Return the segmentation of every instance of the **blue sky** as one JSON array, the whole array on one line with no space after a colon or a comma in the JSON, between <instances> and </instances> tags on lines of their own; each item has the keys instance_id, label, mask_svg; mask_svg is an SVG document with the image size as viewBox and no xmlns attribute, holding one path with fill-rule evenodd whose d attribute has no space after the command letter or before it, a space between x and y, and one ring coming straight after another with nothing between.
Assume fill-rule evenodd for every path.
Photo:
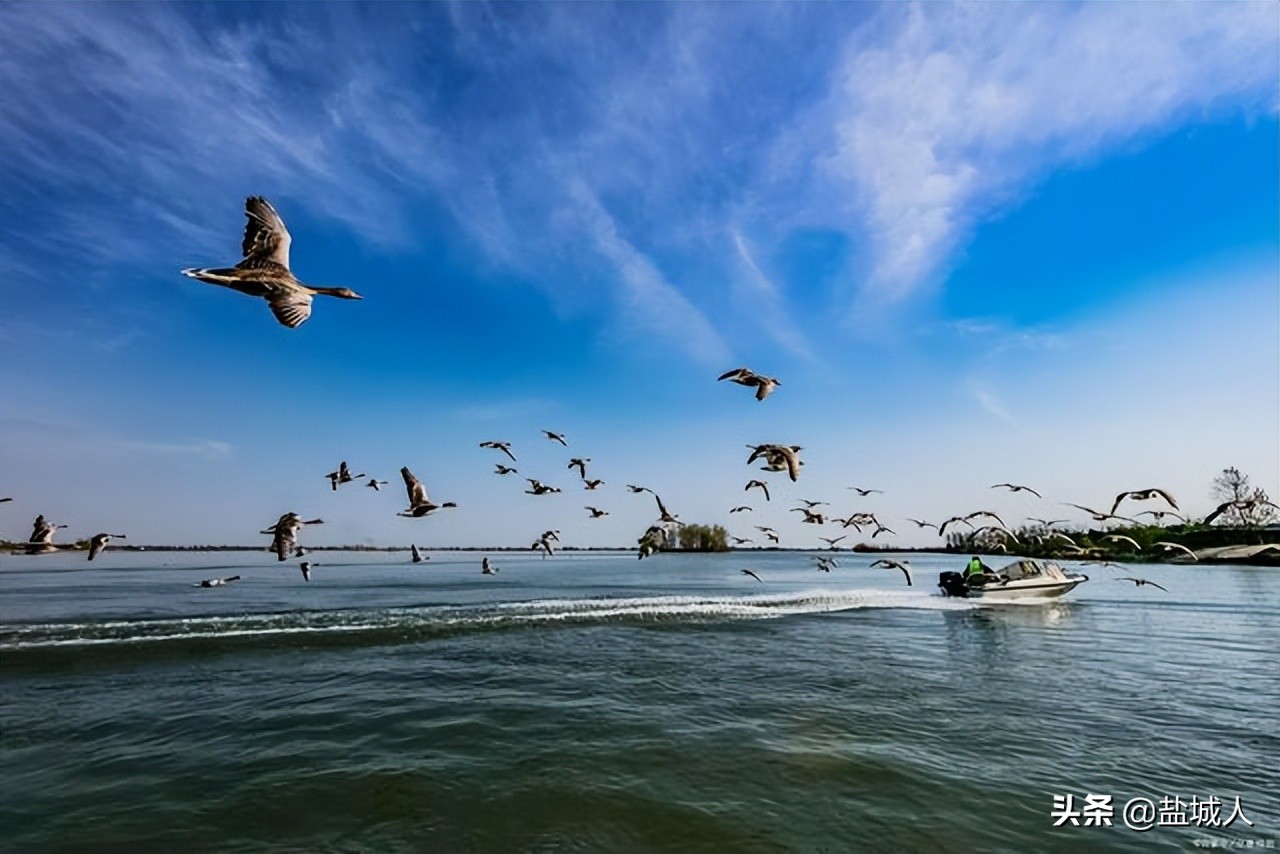
<instances>
[{"instance_id":1,"label":"blue sky","mask_svg":"<svg viewBox=\"0 0 1280 854\"><path fill-rule=\"evenodd\" d=\"M1280 495L1279 11L1273 3L1165 4L18 4L0 5L0 480L0 536L24 536L37 512L68 524L72 537L112 529L144 543L257 543L257 531L288 509L328 520L311 541L523 546L549 526L575 545L629 545L655 517L652 501L624 492L626 481L651 485L684 520L723 523L742 536L767 523L798 547L838 533L800 525L795 498L830 500L836 513L876 509L906 546L932 544L905 521L991 507L1009 515L1084 519L1058 502L1104 505L1120 490L1164 486L1193 514L1210 510L1209 481L1229 464ZM348 285L366 297L360 303L318 299L313 318L296 331L278 326L262 302L179 276L181 267L234 264L249 194L271 198L293 233L292 268L305 282ZM753 514L728 516L748 478L745 443L802 444L806 471ZM402 464L459 509L421 520L400 519ZM559 497L524 496L522 482L496 477L486 438L513 441L522 472L566 489ZM741 364L783 380L764 404L715 376ZM380 495L352 485L333 495L323 476L341 460L393 483ZM586 494L564 467L569 456L587 456L606 487ZM1043 502L990 490L996 481L1028 482L1047 496ZM541 427L569 434L568 452L540 437ZM879 487L886 494L859 500L847 485ZM606 520L586 520L585 503L609 509Z\"/></svg>"}]
</instances>

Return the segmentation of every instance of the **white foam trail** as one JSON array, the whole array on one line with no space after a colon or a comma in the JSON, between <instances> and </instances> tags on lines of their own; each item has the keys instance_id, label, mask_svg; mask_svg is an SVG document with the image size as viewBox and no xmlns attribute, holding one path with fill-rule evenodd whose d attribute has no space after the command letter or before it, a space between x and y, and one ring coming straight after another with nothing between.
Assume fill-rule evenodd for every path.
<instances>
[{"instance_id":1,"label":"white foam trail","mask_svg":"<svg viewBox=\"0 0 1280 854\"><path fill-rule=\"evenodd\" d=\"M191 640L377 631L388 629L455 629L635 619L658 622L775 619L789 616L863 609L965 610L979 607L978 603L909 591L864 590L843 592L820 591L744 596L667 596L620 598L552 599L501 603L485 606L451 606L370 611L325 611L304 613L222 616L163 620L31 625L6 628L0 650L10 651L54 647L85 646Z\"/></svg>"}]
</instances>

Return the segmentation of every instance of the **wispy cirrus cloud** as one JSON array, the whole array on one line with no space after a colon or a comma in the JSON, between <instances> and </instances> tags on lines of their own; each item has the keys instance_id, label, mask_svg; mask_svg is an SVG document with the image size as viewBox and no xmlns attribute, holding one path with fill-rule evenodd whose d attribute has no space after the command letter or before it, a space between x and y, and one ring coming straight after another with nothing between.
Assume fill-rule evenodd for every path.
<instances>
[{"instance_id":1,"label":"wispy cirrus cloud","mask_svg":"<svg viewBox=\"0 0 1280 854\"><path fill-rule=\"evenodd\" d=\"M979 221L1022 194L1051 168L1082 161L1193 116L1235 109L1275 110L1280 49L1275 38L1276 7L1262 3L1211 4L928 4L887 8L879 21L854 35L830 96L805 125L818 147L809 149L822 177L847 194L847 215L858 218L870 250L869 279L862 296L878 303L900 300L937 276Z\"/></svg>"}]
</instances>

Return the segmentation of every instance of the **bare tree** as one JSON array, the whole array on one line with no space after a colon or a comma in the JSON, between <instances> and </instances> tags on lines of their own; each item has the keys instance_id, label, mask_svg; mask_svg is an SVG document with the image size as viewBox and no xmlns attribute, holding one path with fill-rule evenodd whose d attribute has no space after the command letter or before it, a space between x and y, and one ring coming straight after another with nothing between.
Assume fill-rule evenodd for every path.
<instances>
[{"instance_id":1,"label":"bare tree","mask_svg":"<svg viewBox=\"0 0 1280 854\"><path fill-rule=\"evenodd\" d=\"M1224 525L1239 527L1259 527L1277 520L1276 505L1262 488L1252 486L1247 476L1234 467L1227 467L1213 482L1212 493L1216 501L1220 502L1220 513L1216 516Z\"/></svg>"}]
</instances>

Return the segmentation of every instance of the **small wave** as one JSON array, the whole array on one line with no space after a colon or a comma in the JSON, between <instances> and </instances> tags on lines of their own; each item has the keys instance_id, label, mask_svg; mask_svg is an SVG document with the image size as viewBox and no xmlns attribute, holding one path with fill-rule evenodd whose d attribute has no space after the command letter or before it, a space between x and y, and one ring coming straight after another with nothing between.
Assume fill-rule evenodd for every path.
<instances>
[{"instance_id":1,"label":"small wave","mask_svg":"<svg viewBox=\"0 0 1280 854\"><path fill-rule=\"evenodd\" d=\"M949 610L972 608L974 603L905 591L853 591L838 593L824 592L722 597L672 596L621 598L552 599L499 603L482 606L436 606L394 609L321 611L164 619L18 625L0 628L0 651L9 652L83 646L126 645L269 638L318 639L365 635L396 640L413 640L472 631L530 628L540 625L690 623L762 619L870 608L899 608Z\"/></svg>"}]
</instances>

